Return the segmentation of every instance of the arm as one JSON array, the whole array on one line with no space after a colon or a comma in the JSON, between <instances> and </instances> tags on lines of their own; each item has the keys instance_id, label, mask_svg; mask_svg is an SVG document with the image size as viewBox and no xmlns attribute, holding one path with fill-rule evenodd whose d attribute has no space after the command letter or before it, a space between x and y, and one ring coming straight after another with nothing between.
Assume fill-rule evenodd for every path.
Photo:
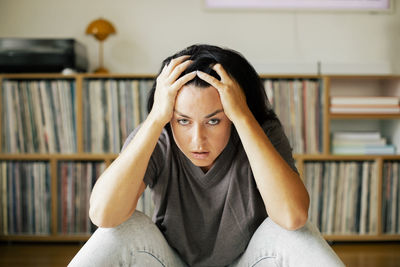
<instances>
[{"instance_id":1,"label":"arm","mask_svg":"<svg viewBox=\"0 0 400 267\"><path fill-rule=\"evenodd\" d=\"M100 227L115 227L130 217L136 208L137 202L146 187L143 181L144 175L151 155L164 126L151 117L148 117L133 139L117 158L103 173L96 182L91 194L89 215L94 224Z\"/></svg>"},{"instance_id":2,"label":"arm","mask_svg":"<svg viewBox=\"0 0 400 267\"><path fill-rule=\"evenodd\" d=\"M308 215L309 197L308 193L298 174L292 169L276 150L263 130L252 114L247 105L243 91L237 83L225 71L220 64L216 64L213 68L221 78L221 82L213 77L199 71L198 76L212 85L218 90L225 113L233 123L238 133L250 163L251 168L258 188L265 205L268 214L276 223L287 229L293 230L301 227L306 223Z\"/></svg>"},{"instance_id":3,"label":"arm","mask_svg":"<svg viewBox=\"0 0 400 267\"><path fill-rule=\"evenodd\" d=\"M287 163L276 150L252 114L248 114L248 116L240 118L234 123L249 160L254 177L270 218L286 229L293 230L300 228L306 223L308 215L309 200L309 196L305 187L299 176Z\"/></svg>"},{"instance_id":4,"label":"arm","mask_svg":"<svg viewBox=\"0 0 400 267\"><path fill-rule=\"evenodd\" d=\"M191 72L176 80L186 67L191 64L191 60L186 60L188 56L183 56L171 61L169 65L164 67L158 78L153 107L150 113L135 136L114 162L107 168L97 181L92 191L90 199L90 206L89 215L94 224L100 227L114 227L122 223L132 215L136 208L138 200L146 187L143 180L149 161L164 126L172 117L176 94L181 87L188 81L194 78L196 74Z\"/></svg>"}]
</instances>

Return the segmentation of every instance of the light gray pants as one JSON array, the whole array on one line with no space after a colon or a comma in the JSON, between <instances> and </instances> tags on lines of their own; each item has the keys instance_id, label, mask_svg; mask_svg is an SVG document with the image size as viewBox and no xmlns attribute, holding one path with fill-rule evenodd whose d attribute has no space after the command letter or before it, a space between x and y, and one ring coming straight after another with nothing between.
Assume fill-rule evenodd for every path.
<instances>
[{"instance_id":1,"label":"light gray pants","mask_svg":"<svg viewBox=\"0 0 400 267\"><path fill-rule=\"evenodd\" d=\"M79 266L120 266L157 267L161 266L174 267L180 267L187 266L180 258L178 254L171 248L155 224L143 213L137 211L126 222L114 228L98 228L92 236L73 259L68 266L72 267ZM314 266L323 267L340 266L344 265L320 234L317 228L309 222L301 229L294 231L288 231L275 224L271 219L267 218L256 231L251 239L245 252L229 266L234 267L255 266L259 267L268 266L294 266L298 267L305 266L309 267Z\"/></svg>"}]
</instances>

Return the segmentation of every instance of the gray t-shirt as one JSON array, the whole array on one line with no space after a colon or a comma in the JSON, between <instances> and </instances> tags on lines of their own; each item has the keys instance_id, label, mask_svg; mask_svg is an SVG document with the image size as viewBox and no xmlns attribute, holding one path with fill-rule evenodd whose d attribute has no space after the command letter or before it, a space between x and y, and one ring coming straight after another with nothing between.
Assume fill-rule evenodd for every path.
<instances>
[{"instance_id":1,"label":"gray t-shirt","mask_svg":"<svg viewBox=\"0 0 400 267\"><path fill-rule=\"evenodd\" d=\"M236 130L232 127L230 141L209 171L205 173L191 162L180 150L175 143L171 131L163 129L151 158L143 181L151 188L155 209L153 220L161 231L170 245L177 251L185 262L191 266L225 266L231 263L244 252L253 234L268 215L254 179L249 162ZM263 128L274 146L293 169L297 172L292 155L292 150L279 122L275 120L264 123ZM138 128L127 137L123 150L137 132Z\"/></svg>"}]
</instances>

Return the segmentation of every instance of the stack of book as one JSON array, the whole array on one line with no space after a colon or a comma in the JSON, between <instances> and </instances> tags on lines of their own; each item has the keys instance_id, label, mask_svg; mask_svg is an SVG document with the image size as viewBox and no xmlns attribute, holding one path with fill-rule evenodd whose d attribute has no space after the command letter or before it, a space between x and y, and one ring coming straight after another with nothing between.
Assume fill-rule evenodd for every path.
<instances>
[{"instance_id":1,"label":"stack of book","mask_svg":"<svg viewBox=\"0 0 400 267\"><path fill-rule=\"evenodd\" d=\"M366 114L393 114L400 113L400 97L396 96L332 96L331 99L330 111L332 114L351 113L355 114L359 113Z\"/></svg>"},{"instance_id":2,"label":"stack of book","mask_svg":"<svg viewBox=\"0 0 400 267\"><path fill-rule=\"evenodd\" d=\"M324 91L322 88L321 81L317 80L304 80L266 79L264 82L265 90L271 105L281 122L283 126L286 136L287 136L295 154L318 154L322 152L322 133L323 107Z\"/></svg>"},{"instance_id":3,"label":"stack of book","mask_svg":"<svg viewBox=\"0 0 400 267\"><path fill-rule=\"evenodd\" d=\"M23 234L42 235L47 235L51 234L51 188L50 165L48 162L7 161L6 161L0 162L0 235L19 235Z\"/></svg>"},{"instance_id":4,"label":"stack of book","mask_svg":"<svg viewBox=\"0 0 400 267\"><path fill-rule=\"evenodd\" d=\"M360 131L358 132L337 132L333 133L332 144L332 154L350 154L373 155L382 154L386 155L395 154L396 150L395 146L387 144L387 139L381 136L380 132L372 132Z\"/></svg>"},{"instance_id":5,"label":"stack of book","mask_svg":"<svg viewBox=\"0 0 400 267\"><path fill-rule=\"evenodd\" d=\"M92 79L86 82L82 93L84 102L83 105L84 151L90 153L119 153L122 146L127 137L134 128L147 117L147 113L146 109L147 105L147 95L153 85L153 80L149 79L134 80L130 79L123 80L107 79Z\"/></svg>"},{"instance_id":6,"label":"stack of book","mask_svg":"<svg viewBox=\"0 0 400 267\"><path fill-rule=\"evenodd\" d=\"M383 169L382 184L382 220L383 232L389 234L400 234L400 166L400 162L396 161L389 161L384 163Z\"/></svg>"},{"instance_id":7,"label":"stack of book","mask_svg":"<svg viewBox=\"0 0 400 267\"><path fill-rule=\"evenodd\" d=\"M76 108L74 100L75 96L75 81L67 80L6 80L3 83L3 89L1 93L3 109L2 112L2 152L9 153L77 153L77 148L76 123L75 112Z\"/></svg>"},{"instance_id":8,"label":"stack of book","mask_svg":"<svg viewBox=\"0 0 400 267\"><path fill-rule=\"evenodd\" d=\"M309 162L305 164L305 182L307 189L310 194L310 202L309 215L310 219L320 230L324 234L376 234L378 229L377 220L378 186L377 167L376 163L371 161L357 162L352 161L346 162L336 162Z\"/></svg>"},{"instance_id":9,"label":"stack of book","mask_svg":"<svg viewBox=\"0 0 400 267\"><path fill-rule=\"evenodd\" d=\"M91 192L96 180L105 169L106 167L104 162L87 162L63 161L58 164L58 230L59 234L91 234L96 228L91 222L89 218L89 201Z\"/></svg>"}]
</instances>

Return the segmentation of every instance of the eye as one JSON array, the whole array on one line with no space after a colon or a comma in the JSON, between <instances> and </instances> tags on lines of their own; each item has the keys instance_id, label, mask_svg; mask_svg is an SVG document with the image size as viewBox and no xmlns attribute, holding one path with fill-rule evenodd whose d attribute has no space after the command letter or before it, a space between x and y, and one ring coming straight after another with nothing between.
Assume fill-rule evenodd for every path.
<instances>
[{"instance_id":1,"label":"eye","mask_svg":"<svg viewBox=\"0 0 400 267\"><path fill-rule=\"evenodd\" d=\"M219 124L220 120L218 119L210 119L208 122L208 124L212 125L216 125Z\"/></svg>"},{"instance_id":2,"label":"eye","mask_svg":"<svg viewBox=\"0 0 400 267\"><path fill-rule=\"evenodd\" d=\"M188 125L189 124L189 120L185 119L179 119L177 120L178 124L183 125Z\"/></svg>"}]
</instances>

